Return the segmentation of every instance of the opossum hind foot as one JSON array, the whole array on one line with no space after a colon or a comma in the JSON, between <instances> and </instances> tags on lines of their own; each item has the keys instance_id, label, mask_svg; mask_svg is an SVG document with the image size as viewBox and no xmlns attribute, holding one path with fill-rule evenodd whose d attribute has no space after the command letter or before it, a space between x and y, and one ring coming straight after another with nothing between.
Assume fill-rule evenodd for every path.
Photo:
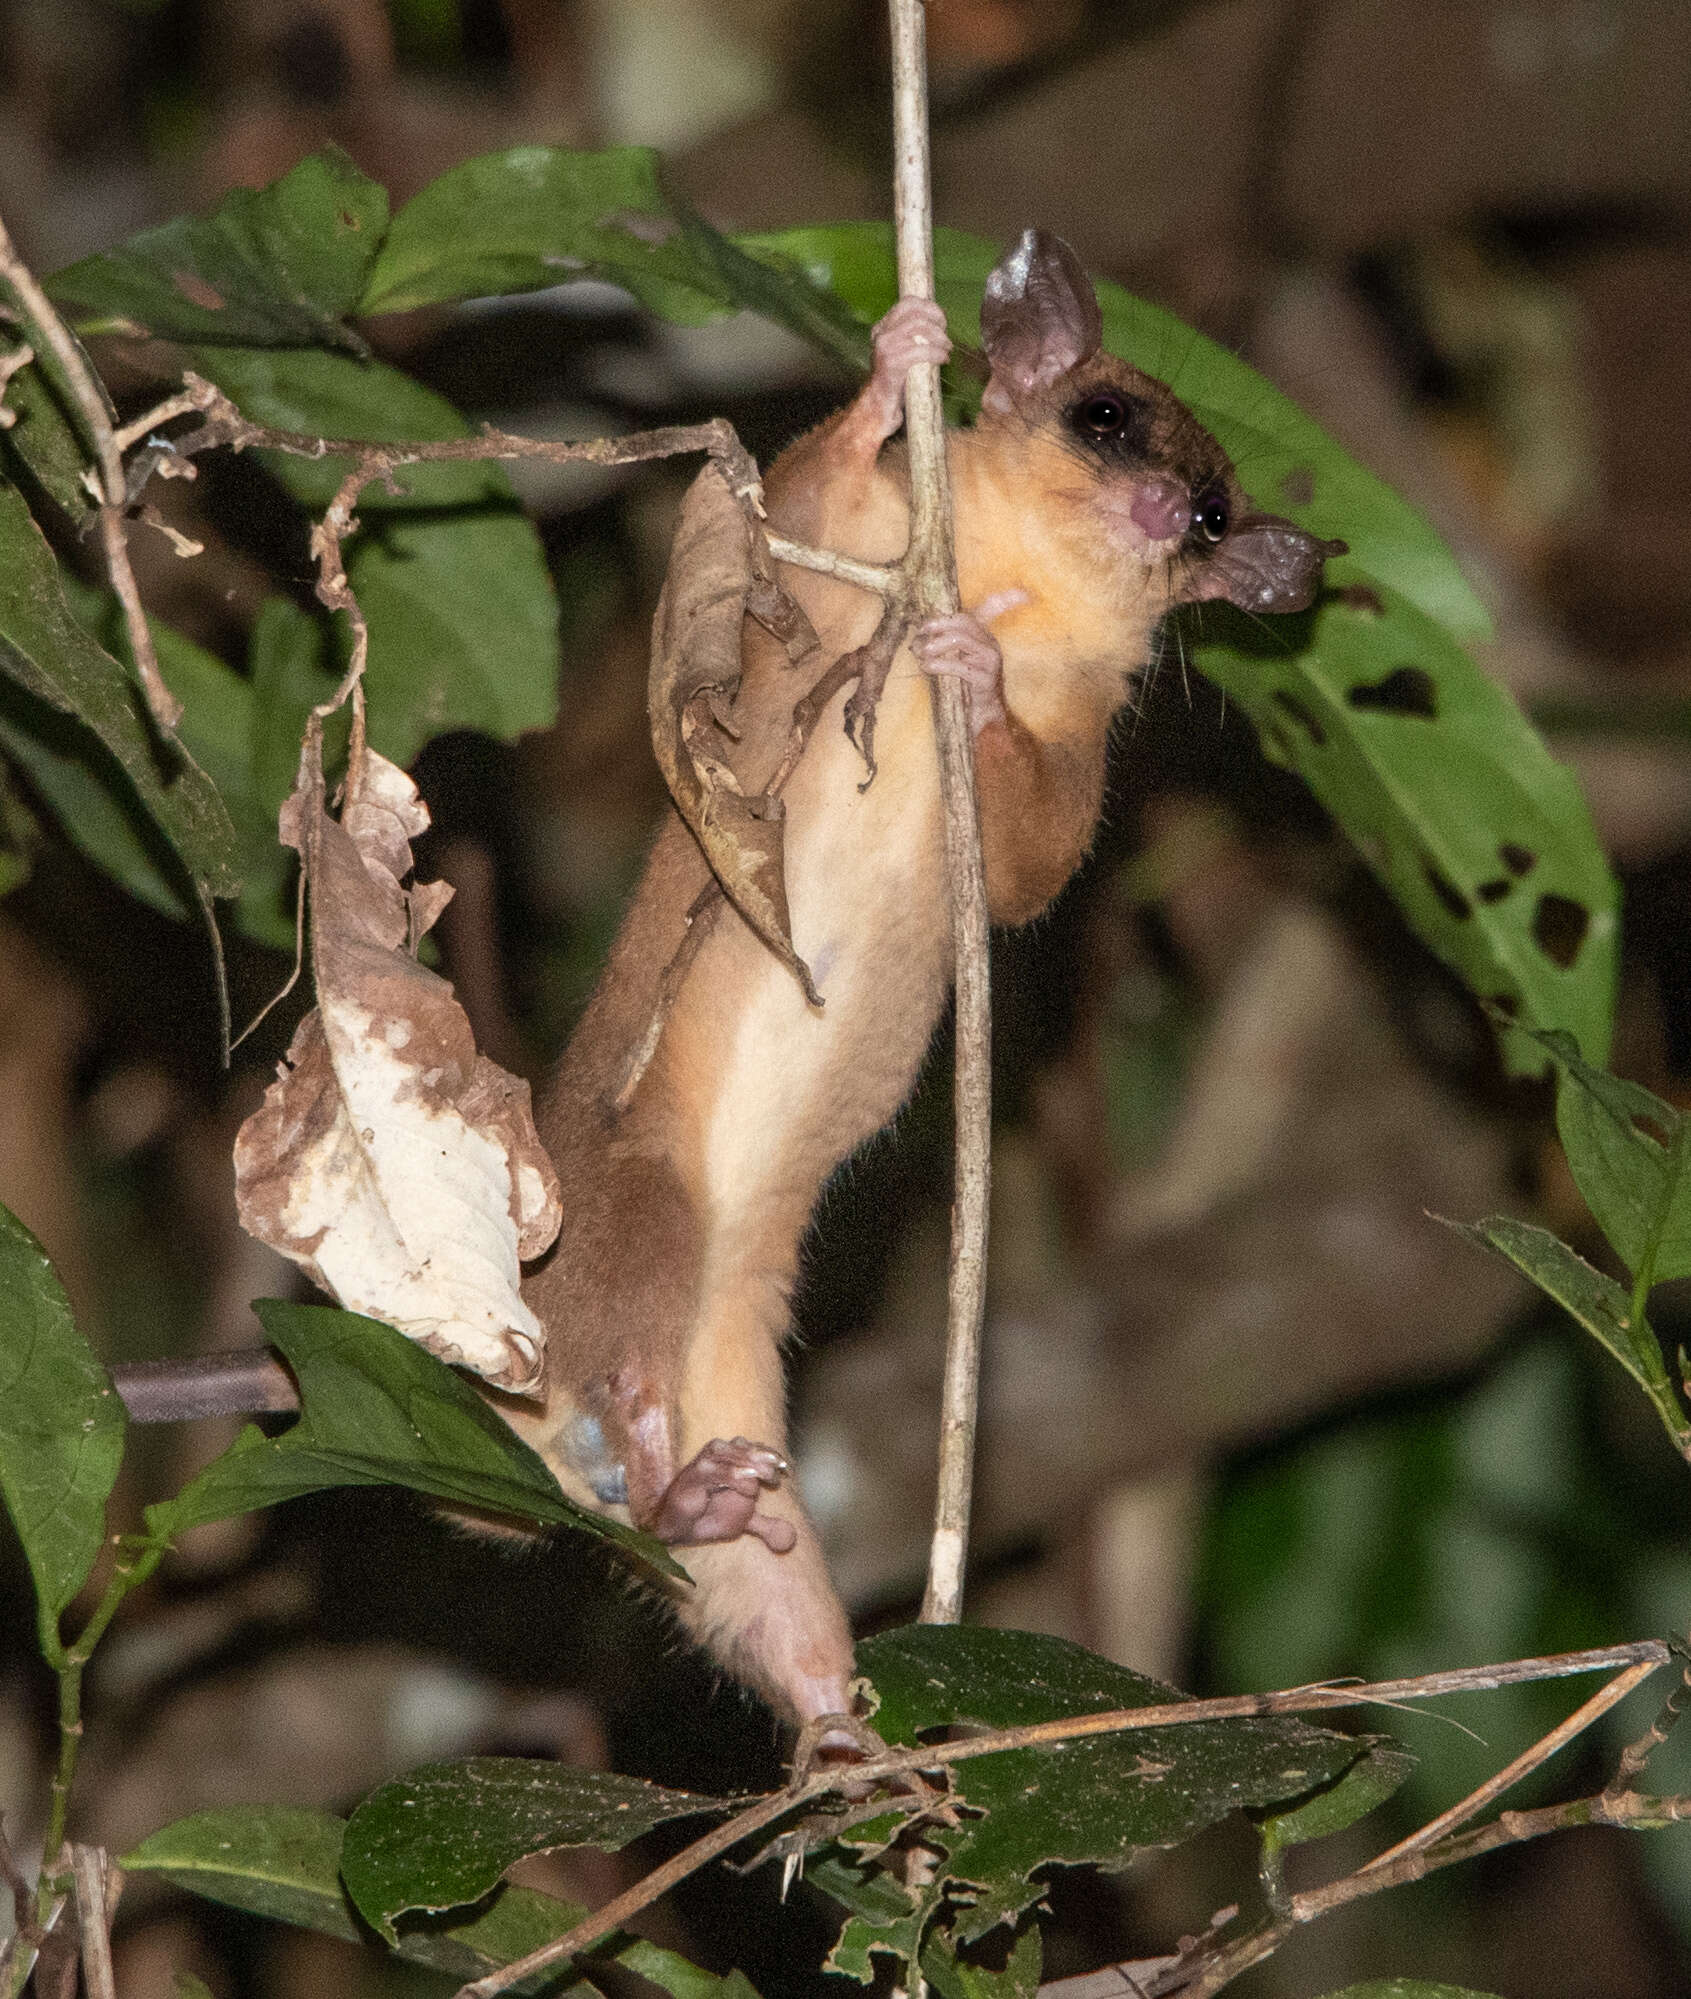
<instances>
[{"instance_id":1,"label":"opossum hind foot","mask_svg":"<svg viewBox=\"0 0 1691 1999\"><path fill-rule=\"evenodd\" d=\"M798 1536L791 1521L756 1511L760 1494L777 1489L788 1472L786 1461L772 1449L742 1437L712 1440L677 1474L663 1494L650 1529L666 1545L684 1547L734 1540L743 1534L752 1533L777 1555L789 1552Z\"/></svg>"}]
</instances>

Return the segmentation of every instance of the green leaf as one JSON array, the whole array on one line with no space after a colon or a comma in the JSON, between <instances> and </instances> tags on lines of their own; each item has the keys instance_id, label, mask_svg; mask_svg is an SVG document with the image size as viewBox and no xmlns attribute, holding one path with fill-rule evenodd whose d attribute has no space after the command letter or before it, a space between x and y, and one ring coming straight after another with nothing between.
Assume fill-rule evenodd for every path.
<instances>
[{"instance_id":1,"label":"green leaf","mask_svg":"<svg viewBox=\"0 0 1691 1999\"><path fill-rule=\"evenodd\" d=\"M171 918L186 919L193 908L174 852L139 806L125 780L96 738L73 717L34 699L0 675L0 752L26 777L37 801L48 810L66 841L141 901Z\"/></svg>"},{"instance_id":2,"label":"green leaf","mask_svg":"<svg viewBox=\"0 0 1691 1999\"><path fill-rule=\"evenodd\" d=\"M557 606L536 530L519 509L503 471L492 463L422 465L396 474L397 494L373 483L359 500L360 530L346 546L348 576L371 630L366 684L372 745L396 763L408 764L432 736L463 727L506 739L550 724L557 712ZM469 427L449 403L393 368L323 352L281 353L219 348L198 352L201 368L256 422L315 435L377 441L429 441L469 435ZM347 460L265 453L263 462L306 507L321 511L346 473Z\"/></svg>"},{"instance_id":3,"label":"green leaf","mask_svg":"<svg viewBox=\"0 0 1691 1999\"><path fill-rule=\"evenodd\" d=\"M149 620L162 674L184 708L177 735L215 786L229 813L237 836L242 888L233 913L242 932L258 941L291 952L295 936L294 904L286 890L293 877L294 855L277 840L277 809L290 786L306 709L301 708L291 747L290 780L272 800L256 783L257 691L253 681L171 628ZM40 745L19 744L15 752L53 808L70 838L140 899L174 916L192 918L198 913L184 902L174 869L163 865L134 818L100 793L96 780L72 757L69 770L44 765ZM130 657L121 611L114 596L64 578L67 602L94 638L121 660ZM258 627L272 625L277 608L304 620L321 648L321 629L287 600L275 598L260 607ZM324 673L317 700L334 684Z\"/></svg>"},{"instance_id":4,"label":"green leaf","mask_svg":"<svg viewBox=\"0 0 1691 1999\"><path fill-rule=\"evenodd\" d=\"M869 329L840 294L824 280L818 281L802 263L766 243L756 248L746 247L756 239L734 239L721 234L684 204L674 204L688 248L739 308L751 310L807 340L848 368L867 374L873 357Z\"/></svg>"},{"instance_id":5,"label":"green leaf","mask_svg":"<svg viewBox=\"0 0 1691 1999\"><path fill-rule=\"evenodd\" d=\"M535 290L590 275L616 282L664 317L685 324L702 324L733 308L728 291L691 249L660 185L657 155L639 146L580 152L544 146L524 146L466 161L425 187L395 217L368 281L360 310L383 314L434 302Z\"/></svg>"},{"instance_id":6,"label":"green leaf","mask_svg":"<svg viewBox=\"0 0 1691 1999\"><path fill-rule=\"evenodd\" d=\"M324 620L285 597L271 596L260 607L249 639L248 674L253 696L249 750L253 791L275 837L277 813L297 782L301 743L310 709L329 699L337 679L327 659L327 629ZM326 763L345 746L337 743L333 754L326 748Z\"/></svg>"},{"instance_id":7,"label":"green leaf","mask_svg":"<svg viewBox=\"0 0 1691 1999\"><path fill-rule=\"evenodd\" d=\"M1550 755L1505 690L1489 680L1442 630L1398 593L1362 581L1349 560L1327 565L1333 590L1313 613L1256 624L1222 612L1193 652L1194 663L1250 714L1270 755L1294 768L1384 882L1417 932L1476 992L1525 1025L1568 1030L1596 1058L1607 1052L1618 942L1618 891L1601 853L1576 778ZM1516 1071L1541 1071L1544 1053L1529 1037L1505 1028L1504 1053Z\"/></svg>"},{"instance_id":8,"label":"green leaf","mask_svg":"<svg viewBox=\"0 0 1691 1999\"><path fill-rule=\"evenodd\" d=\"M153 1834L120 1862L127 1872L147 1872L215 1902L356 1943L369 1940L339 1878L345 1822L327 1813L279 1806L247 1806L196 1813ZM527 1889L507 1887L482 1912L458 1922L428 1921L399 1931L398 1957L465 1980L506 1965L564 1934L582 1919L586 1910ZM607 1957L682 1999L757 1999L754 1991L737 1973L722 1979L643 1939L619 1938L595 1948L593 1960ZM511 1988L517 1994L589 1995L595 1989L584 1982L568 1983L554 1970L533 1975Z\"/></svg>"},{"instance_id":9,"label":"green leaf","mask_svg":"<svg viewBox=\"0 0 1691 1999\"><path fill-rule=\"evenodd\" d=\"M1691 1424L1679 1404L1653 1330L1635 1318L1628 1294L1614 1280L1594 1269L1551 1232L1504 1216L1491 1216L1474 1225L1448 1224L1460 1234L1500 1254L1583 1326L1625 1369L1649 1397L1678 1446L1691 1445Z\"/></svg>"},{"instance_id":10,"label":"green leaf","mask_svg":"<svg viewBox=\"0 0 1691 1999\"><path fill-rule=\"evenodd\" d=\"M1395 1794L1413 1773L1418 1759L1397 1745L1374 1740L1364 1754L1334 1781L1288 1809L1272 1810L1257 1817L1264 1836L1279 1848L1304 1843L1344 1830Z\"/></svg>"},{"instance_id":11,"label":"green leaf","mask_svg":"<svg viewBox=\"0 0 1691 1999\"><path fill-rule=\"evenodd\" d=\"M1037 1924L1030 1921L1019 1931L1002 1967L990 1970L956 1953L949 1932L939 1925L930 1930L920 1950L920 1970L941 1999L1036 1999L1041 1981L1043 1959L1041 1934Z\"/></svg>"},{"instance_id":12,"label":"green leaf","mask_svg":"<svg viewBox=\"0 0 1691 1999\"><path fill-rule=\"evenodd\" d=\"M607 1953L618 1965L670 1993L674 1999L758 1999L756 1989L738 1968L723 1975L711 1973L673 1952L638 1938L629 1938ZM595 1959L602 1953L596 1947Z\"/></svg>"},{"instance_id":13,"label":"green leaf","mask_svg":"<svg viewBox=\"0 0 1691 1999\"><path fill-rule=\"evenodd\" d=\"M1399 1978L1390 1978L1356 1985L1325 1995L1325 1999L1497 1999L1497 1995L1479 1992L1446 1984Z\"/></svg>"},{"instance_id":14,"label":"green leaf","mask_svg":"<svg viewBox=\"0 0 1691 1999\"><path fill-rule=\"evenodd\" d=\"M348 1823L342 1862L343 1879L359 1910L391 1943L396 1916L415 1911L437 1913L481 1899L524 1856L561 1847L590 1846L613 1852L668 1819L731 1809L731 1801L669 1790L633 1777L573 1769L531 1758L485 1757L426 1765L378 1788L359 1805Z\"/></svg>"},{"instance_id":15,"label":"green leaf","mask_svg":"<svg viewBox=\"0 0 1691 1999\"><path fill-rule=\"evenodd\" d=\"M1639 1085L1590 1065L1568 1035L1548 1033L1534 1037L1553 1059L1558 1069L1557 1126L1575 1181L1608 1240L1646 1287L1691 1273L1691 1122L1672 1106Z\"/></svg>"},{"instance_id":16,"label":"green leaf","mask_svg":"<svg viewBox=\"0 0 1691 1999\"><path fill-rule=\"evenodd\" d=\"M0 434L0 468L16 483L34 482L64 513L72 525L80 531L97 511L96 503L82 476L93 460L70 413L68 400L39 359L13 376L5 386L4 401L15 422Z\"/></svg>"},{"instance_id":17,"label":"green leaf","mask_svg":"<svg viewBox=\"0 0 1691 1999\"><path fill-rule=\"evenodd\" d=\"M331 346L362 354L365 343L342 322L357 306L389 218L386 189L362 175L346 156L332 149L306 159L264 190L235 189L209 217L181 217L132 237L124 246L86 258L48 280L48 291L61 304L172 340L302 347Z\"/></svg>"},{"instance_id":18,"label":"green leaf","mask_svg":"<svg viewBox=\"0 0 1691 1999\"><path fill-rule=\"evenodd\" d=\"M105 1371L74 1324L67 1298L40 1244L17 1218L0 1206L0 1492L18 1533L36 1590L40 1644L50 1663L59 1655L58 1618L85 1582L105 1538L105 1506L122 1460L126 1415Z\"/></svg>"},{"instance_id":19,"label":"green leaf","mask_svg":"<svg viewBox=\"0 0 1691 1999\"><path fill-rule=\"evenodd\" d=\"M178 734L216 785L227 807L237 835L242 888L233 910L237 926L250 938L291 952L295 938L294 899L287 893L296 857L278 841L276 809L259 791L253 742L259 730L257 691L252 681L180 634L155 624L152 628L164 678L184 705Z\"/></svg>"},{"instance_id":20,"label":"green leaf","mask_svg":"<svg viewBox=\"0 0 1691 1999\"><path fill-rule=\"evenodd\" d=\"M805 1875L809 1884L836 1899L851 1912L823 1967L868 1985L876 1978L875 1954L886 1955L902 1966L917 1966L923 1936L944 1894L942 1881L925 1887L919 1897L912 1896L881 1865L861 1859L840 1846L806 1856Z\"/></svg>"},{"instance_id":21,"label":"green leaf","mask_svg":"<svg viewBox=\"0 0 1691 1999\"><path fill-rule=\"evenodd\" d=\"M153 1873L185 1889L231 1907L358 1942L364 1935L341 1889L337 1874L344 1822L320 1811L276 1805L202 1811L176 1821L149 1836L119 1862L126 1872Z\"/></svg>"},{"instance_id":22,"label":"green leaf","mask_svg":"<svg viewBox=\"0 0 1691 1999\"><path fill-rule=\"evenodd\" d=\"M1104 280L1096 286L1103 316L1105 347L1168 384L1214 433L1238 466L1243 483L1260 503L1323 535L1342 535L1361 569L1404 596L1457 637L1476 641L1490 635L1490 620L1443 542L1405 500L1357 462L1291 401L1239 358L1170 314ZM897 296L890 227L853 222L742 236L735 240L754 255L775 254L798 265L815 284L833 287L864 323L874 322ZM954 339L972 346L979 343L979 304L987 275L1000 255L999 245L957 230L935 230L935 288ZM1282 489L1286 475L1295 472L1292 496Z\"/></svg>"},{"instance_id":23,"label":"green leaf","mask_svg":"<svg viewBox=\"0 0 1691 1999\"><path fill-rule=\"evenodd\" d=\"M1072 1740L1052 1748L987 1755L953 1766L958 1793L987 1816L925 1831L924 1839L946 1854L939 1879L962 1905L954 1924L959 1942L968 1944L1032 1906L1042 1891L1033 1875L1052 1864L1126 1865L1139 1851L1181 1841L1237 1810L1289 1803L1336 1779L1375 1747L1374 1738L1342 1736L1287 1717L1169 1727ZM1181 1694L1053 1637L969 1627L916 1626L876 1636L859 1647L858 1662L882 1698L873 1723L889 1742L912 1743L921 1731L962 1723L1002 1728L1067 1715L1180 1701Z\"/></svg>"},{"instance_id":24,"label":"green leaf","mask_svg":"<svg viewBox=\"0 0 1691 1999\"><path fill-rule=\"evenodd\" d=\"M150 1537L167 1542L196 1524L252 1511L310 1492L340 1486L398 1484L453 1504L547 1524L575 1526L620 1545L667 1574L683 1573L657 1542L631 1528L586 1512L565 1498L538 1456L520 1441L467 1382L390 1326L339 1309L260 1300L253 1307L298 1381L303 1410L297 1422L275 1439L250 1426L175 1498L146 1509Z\"/></svg>"},{"instance_id":25,"label":"green leaf","mask_svg":"<svg viewBox=\"0 0 1691 1999\"><path fill-rule=\"evenodd\" d=\"M54 556L16 489L0 485L0 671L33 699L84 724L122 768L107 771L92 744L77 760L126 806L130 793L169 842L190 876L214 896L229 896L239 891L235 830L215 787L183 747L160 740L150 722L138 687L122 665L92 639L67 605ZM48 744L62 758L74 755L70 739ZM26 727L14 711L12 728Z\"/></svg>"},{"instance_id":26,"label":"green leaf","mask_svg":"<svg viewBox=\"0 0 1691 1999\"><path fill-rule=\"evenodd\" d=\"M200 1978L188 1971L178 1969L172 1972L172 1988L176 1999L215 1999L209 1988Z\"/></svg>"}]
</instances>

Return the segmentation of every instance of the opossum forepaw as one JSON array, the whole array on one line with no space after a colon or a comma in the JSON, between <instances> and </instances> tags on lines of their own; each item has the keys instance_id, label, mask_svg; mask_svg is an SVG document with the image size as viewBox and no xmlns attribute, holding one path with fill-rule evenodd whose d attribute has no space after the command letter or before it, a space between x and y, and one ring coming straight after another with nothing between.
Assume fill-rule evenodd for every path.
<instances>
[{"instance_id":1,"label":"opossum forepaw","mask_svg":"<svg viewBox=\"0 0 1691 1999\"><path fill-rule=\"evenodd\" d=\"M911 368L923 362L943 363L949 356L951 347L945 312L933 301L904 297L878 322L872 333L875 373L895 382L900 395Z\"/></svg>"},{"instance_id":2,"label":"opossum forepaw","mask_svg":"<svg viewBox=\"0 0 1691 1999\"><path fill-rule=\"evenodd\" d=\"M1002 653L997 639L973 613L961 611L929 618L916 627L910 638L911 649L922 669L930 675L948 674L957 677L963 684L972 731L977 736L989 722L1003 719L1005 713Z\"/></svg>"},{"instance_id":3,"label":"opossum forepaw","mask_svg":"<svg viewBox=\"0 0 1691 1999\"><path fill-rule=\"evenodd\" d=\"M665 1492L651 1530L667 1545L685 1546L732 1540L750 1532L776 1553L786 1553L796 1543L796 1530L790 1521L756 1512L759 1494L778 1487L789 1470L785 1460L773 1449L741 1437L710 1442L677 1475Z\"/></svg>"}]
</instances>

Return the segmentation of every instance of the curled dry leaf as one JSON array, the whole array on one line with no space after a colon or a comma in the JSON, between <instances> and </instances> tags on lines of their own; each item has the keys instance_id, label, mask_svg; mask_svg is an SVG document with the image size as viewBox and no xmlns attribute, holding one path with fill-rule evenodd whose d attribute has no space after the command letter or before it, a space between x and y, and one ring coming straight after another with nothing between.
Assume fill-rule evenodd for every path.
<instances>
[{"instance_id":1,"label":"curled dry leaf","mask_svg":"<svg viewBox=\"0 0 1691 1999\"><path fill-rule=\"evenodd\" d=\"M742 625L748 610L799 658L817 643L801 611L756 569L749 525L720 470L712 463L697 476L684 502L655 619L649 682L649 705L654 751L672 795L731 901L753 930L798 977L810 1002L820 1003L810 975L792 943L783 868L784 806L774 793L747 793L733 770L732 704L741 674Z\"/></svg>"},{"instance_id":2,"label":"curled dry leaf","mask_svg":"<svg viewBox=\"0 0 1691 1999\"><path fill-rule=\"evenodd\" d=\"M445 882L401 886L412 867L410 840L429 825L427 809L404 771L368 750L338 822L326 809L318 724L307 731L297 787L280 812L281 839L299 851L308 888L317 1007L303 1020L264 1103L242 1126L235 1148L237 1206L244 1228L303 1267L342 1306L391 1323L445 1360L468 1367L501 1388L526 1393L539 1387L544 1339L540 1323L519 1298L519 1262L547 1249L562 1223L558 1180L533 1126L528 1085L477 1053L468 1021L447 982L416 961L416 947L452 895Z\"/></svg>"}]
</instances>

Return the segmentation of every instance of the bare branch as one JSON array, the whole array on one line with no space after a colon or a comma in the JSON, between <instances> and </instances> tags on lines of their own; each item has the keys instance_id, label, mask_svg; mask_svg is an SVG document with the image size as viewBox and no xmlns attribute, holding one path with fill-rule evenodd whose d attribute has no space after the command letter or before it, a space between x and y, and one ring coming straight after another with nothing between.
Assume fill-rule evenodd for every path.
<instances>
[{"instance_id":1,"label":"bare branch","mask_svg":"<svg viewBox=\"0 0 1691 1999\"><path fill-rule=\"evenodd\" d=\"M947 1743L886 1752L849 1766L852 1785L922 1772L1004 1750L1077 1739L1083 1736L1254 1715L1299 1712L1481 1689L1616 1667L1631 1667L1630 1684L1674 1656L1662 1640L1644 1640L1631 1645L1543 1657L1401 1680L1353 1686L1298 1688L1280 1693L1185 1702L1066 1718ZM454 1999L489 1999L518 1982L588 1948L680 1881L749 1836L838 1787L839 1772L824 1770L759 1800L694 1843L552 1944L462 1987ZM1289 1919L1222 1947L1204 1964L1195 1981L1178 1985L1182 1994L1210 1993L1275 1948L1296 1924ZM1440 1854L1412 1853L1351 1893L1371 1893L1401 1869L1424 1871L1446 1862ZM1691 1801L1650 1800L1650 1804L1668 1817L1691 1816ZM1613 1804L1606 1822L1617 1823L1636 1806L1625 1798ZM1347 1900L1336 1892L1357 1876L1316 1894ZM1159 1980L1146 1993L1177 1990Z\"/></svg>"},{"instance_id":2,"label":"bare branch","mask_svg":"<svg viewBox=\"0 0 1691 1999\"><path fill-rule=\"evenodd\" d=\"M1615 1647L1539 1657L1385 1682L1314 1686L1262 1694L1222 1697L1074 1716L997 1731L852 1766L854 1778L890 1774L895 1767L937 1767L1004 1750L1047 1745L1097 1735L1199 1722L1335 1710L1360 1705L1388 1705L1541 1680L1646 1664L1653 1670L1675 1656L1664 1641L1652 1639Z\"/></svg>"},{"instance_id":3,"label":"bare branch","mask_svg":"<svg viewBox=\"0 0 1691 1999\"><path fill-rule=\"evenodd\" d=\"M184 398L204 419L197 429L172 440L179 457L224 445L234 449L263 448L312 459L345 458L353 464L335 503L349 512L364 486L416 464L532 459L555 464L586 463L607 467L632 465L695 452L705 453L720 466L730 490L759 538L762 533L761 481L756 464L726 419L575 442L527 438L486 425L474 436L432 441L389 442L321 437L251 422L217 386L190 371L184 374Z\"/></svg>"},{"instance_id":4,"label":"bare branch","mask_svg":"<svg viewBox=\"0 0 1691 1999\"><path fill-rule=\"evenodd\" d=\"M767 1795L694 1842L556 1940L461 1987L452 1999L492 1999L512 1986L584 1950L618 1928L669 1889L746 1838L794 1810L838 1788L839 1776L822 1772L795 1786Z\"/></svg>"},{"instance_id":5,"label":"bare branch","mask_svg":"<svg viewBox=\"0 0 1691 1999\"><path fill-rule=\"evenodd\" d=\"M298 1393L291 1376L267 1348L224 1352L178 1360L129 1363L111 1369L113 1383L133 1423L195 1420L237 1414L298 1411Z\"/></svg>"},{"instance_id":6,"label":"bare branch","mask_svg":"<svg viewBox=\"0 0 1691 1999\"><path fill-rule=\"evenodd\" d=\"M94 1846L72 1845L72 1867L86 1999L116 1999L111 1956L109 1922L117 1898L113 1887L121 1889L121 1872L110 1867L104 1849Z\"/></svg>"},{"instance_id":7,"label":"bare branch","mask_svg":"<svg viewBox=\"0 0 1691 1999\"><path fill-rule=\"evenodd\" d=\"M713 874L687 911L685 934L663 975L653 1015L631 1057L624 1078L613 1098L613 1106L619 1113L627 1109L656 1052L664 1028L672 1012L687 973L714 927L719 911L726 905L726 895L720 882Z\"/></svg>"},{"instance_id":8,"label":"bare branch","mask_svg":"<svg viewBox=\"0 0 1691 1999\"><path fill-rule=\"evenodd\" d=\"M984 1312L990 1172L990 1004L987 909L969 724L961 684L951 675L937 675L931 682L941 774L956 973L955 1178L936 1516L921 1618L927 1622L956 1622L961 1615ZM891 0L894 113L894 185L899 295L934 298L923 0ZM955 612L958 600L939 368L927 362L912 369L906 388L906 421L911 483L911 534L905 564L921 615Z\"/></svg>"},{"instance_id":9,"label":"bare branch","mask_svg":"<svg viewBox=\"0 0 1691 1999\"><path fill-rule=\"evenodd\" d=\"M1455 1805L1410 1836L1368 1862L1353 1878L1360 1879L1373 1875L1408 1854L1423 1851L1479 1813L1570 1742L1658 1669L1656 1662L1642 1661L1624 1670L1555 1728Z\"/></svg>"},{"instance_id":10,"label":"bare branch","mask_svg":"<svg viewBox=\"0 0 1691 1999\"><path fill-rule=\"evenodd\" d=\"M772 557L779 561L827 575L884 596L896 596L902 593L905 581L904 572L898 567L871 563L831 551L812 548L775 534L766 534L767 546Z\"/></svg>"},{"instance_id":11,"label":"bare branch","mask_svg":"<svg viewBox=\"0 0 1691 1999\"><path fill-rule=\"evenodd\" d=\"M1691 1690L1691 1664L1682 1668L1680 1681L1670 1693L1648 1730L1623 1750L1614 1775L1605 1789L1605 1796L1627 1792L1644 1769L1651 1755L1664 1743L1683 1717Z\"/></svg>"},{"instance_id":12,"label":"bare branch","mask_svg":"<svg viewBox=\"0 0 1691 1999\"><path fill-rule=\"evenodd\" d=\"M184 390L166 399L151 410L114 430L114 441L120 453L124 453L166 423L178 417L193 413L201 407L193 392Z\"/></svg>"},{"instance_id":13,"label":"bare branch","mask_svg":"<svg viewBox=\"0 0 1691 1999\"><path fill-rule=\"evenodd\" d=\"M75 341L46 294L18 254L4 224L0 220L0 275L15 291L32 326L53 353L85 423L95 452L102 543L113 588L122 606L138 676L151 714L162 730L173 731L181 715L181 705L164 683L129 558L122 516L128 499L122 455L102 392Z\"/></svg>"}]
</instances>

